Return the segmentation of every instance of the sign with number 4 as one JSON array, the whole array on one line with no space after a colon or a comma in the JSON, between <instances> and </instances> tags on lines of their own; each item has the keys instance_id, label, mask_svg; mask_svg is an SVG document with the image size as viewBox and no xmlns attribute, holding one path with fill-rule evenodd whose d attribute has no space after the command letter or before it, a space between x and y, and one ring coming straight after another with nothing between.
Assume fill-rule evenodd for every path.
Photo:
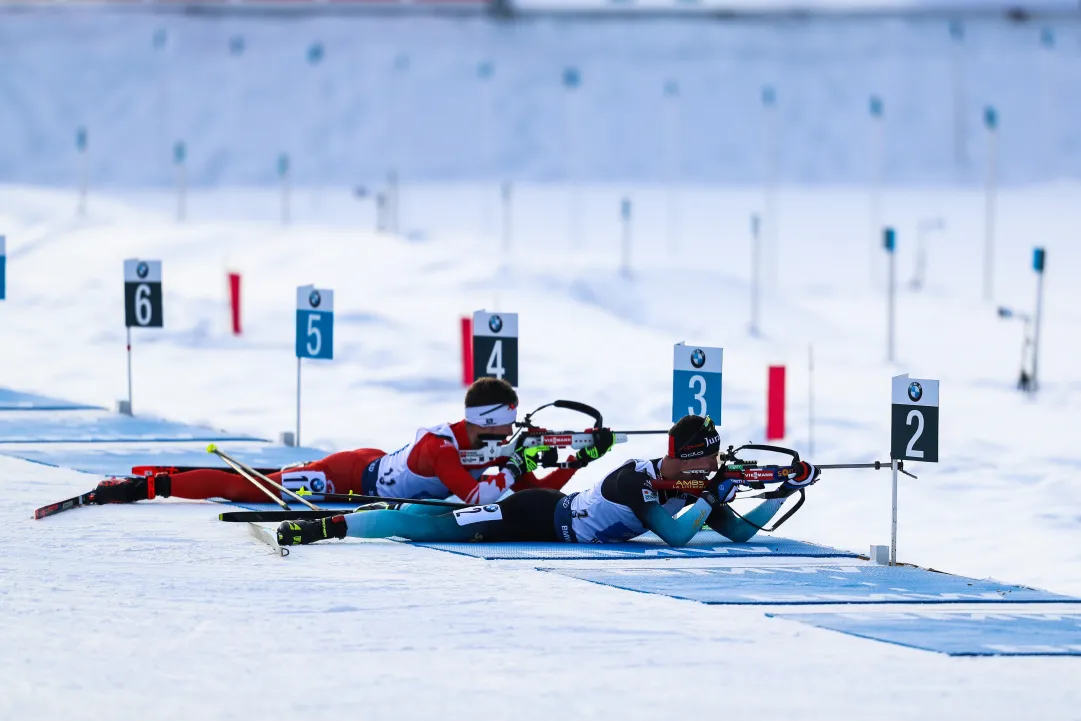
<instances>
[{"instance_id":1,"label":"sign with number 4","mask_svg":"<svg viewBox=\"0 0 1081 721\"><path fill-rule=\"evenodd\" d=\"M674 423L686 415L710 416L716 425L721 425L723 348L687 345L682 342L674 345L673 398L672 419Z\"/></svg>"},{"instance_id":2,"label":"sign with number 4","mask_svg":"<svg viewBox=\"0 0 1081 721\"><path fill-rule=\"evenodd\" d=\"M891 457L897 460L931 462L939 462L939 380L909 378L908 374L892 377Z\"/></svg>"},{"instance_id":3,"label":"sign with number 4","mask_svg":"<svg viewBox=\"0 0 1081 721\"><path fill-rule=\"evenodd\" d=\"M332 290L316 288L312 285L297 287L296 334L295 350L297 358L333 359L333 302L334 294Z\"/></svg>"},{"instance_id":4,"label":"sign with number 4","mask_svg":"<svg viewBox=\"0 0 1081 721\"><path fill-rule=\"evenodd\" d=\"M518 387L518 313L491 313L481 310L473 314L473 378L493 377L505 380L513 387Z\"/></svg>"}]
</instances>

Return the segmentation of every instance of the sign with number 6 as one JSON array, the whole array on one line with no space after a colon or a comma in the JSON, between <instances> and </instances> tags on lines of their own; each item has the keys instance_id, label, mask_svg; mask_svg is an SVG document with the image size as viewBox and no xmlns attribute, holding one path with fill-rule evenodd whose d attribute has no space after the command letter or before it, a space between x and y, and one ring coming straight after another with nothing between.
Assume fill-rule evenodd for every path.
<instances>
[{"instance_id":1,"label":"sign with number 6","mask_svg":"<svg viewBox=\"0 0 1081 721\"><path fill-rule=\"evenodd\" d=\"M930 462L939 462L939 380L913 379L906 374L892 377L891 450L891 458L898 460Z\"/></svg>"},{"instance_id":2,"label":"sign with number 6","mask_svg":"<svg viewBox=\"0 0 1081 721\"><path fill-rule=\"evenodd\" d=\"M135 259L124 260L125 310L125 326L130 327L163 327L162 265L161 261L150 261Z\"/></svg>"},{"instance_id":3,"label":"sign with number 6","mask_svg":"<svg viewBox=\"0 0 1081 721\"><path fill-rule=\"evenodd\" d=\"M295 350L297 358L333 359L333 304L334 292L328 289L318 289L311 285L297 287L296 334Z\"/></svg>"},{"instance_id":4,"label":"sign with number 6","mask_svg":"<svg viewBox=\"0 0 1081 721\"><path fill-rule=\"evenodd\" d=\"M505 380L513 387L518 387L518 313L491 313L481 310L473 314L473 378L493 377Z\"/></svg>"},{"instance_id":5,"label":"sign with number 6","mask_svg":"<svg viewBox=\"0 0 1081 721\"><path fill-rule=\"evenodd\" d=\"M673 397L672 419L674 423L686 415L710 416L717 426L721 425L723 348L690 345L680 342L674 346Z\"/></svg>"}]
</instances>

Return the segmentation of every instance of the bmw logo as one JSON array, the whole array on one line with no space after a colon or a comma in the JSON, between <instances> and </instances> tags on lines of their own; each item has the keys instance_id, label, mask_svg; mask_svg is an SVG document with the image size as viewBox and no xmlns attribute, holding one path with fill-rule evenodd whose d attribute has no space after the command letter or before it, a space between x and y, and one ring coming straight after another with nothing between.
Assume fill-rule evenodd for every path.
<instances>
[{"instance_id":1,"label":"bmw logo","mask_svg":"<svg viewBox=\"0 0 1081 721\"><path fill-rule=\"evenodd\" d=\"M313 478L310 483L311 489L314 493L323 493L326 488L326 484L324 479L318 478Z\"/></svg>"},{"instance_id":2,"label":"bmw logo","mask_svg":"<svg viewBox=\"0 0 1081 721\"><path fill-rule=\"evenodd\" d=\"M149 265L145 262L140 262L137 266L136 271L138 278L144 279L148 276L149 270Z\"/></svg>"},{"instance_id":3,"label":"bmw logo","mask_svg":"<svg viewBox=\"0 0 1081 721\"><path fill-rule=\"evenodd\" d=\"M490 504L483 507L484 512L490 513L494 513L498 510L499 506L494 504Z\"/></svg>"},{"instance_id":4,"label":"bmw logo","mask_svg":"<svg viewBox=\"0 0 1081 721\"><path fill-rule=\"evenodd\" d=\"M914 402L919 402L923 395L923 390L921 384L918 382L914 381L909 384L907 391L909 398Z\"/></svg>"},{"instance_id":5,"label":"bmw logo","mask_svg":"<svg viewBox=\"0 0 1081 721\"><path fill-rule=\"evenodd\" d=\"M702 349L695 349L690 356L690 361L695 368L702 368L706 361L706 355Z\"/></svg>"},{"instance_id":6,"label":"bmw logo","mask_svg":"<svg viewBox=\"0 0 1081 721\"><path fill-rule=\"evenodd\" d=\"M493 333L497 333L501 331L503 327L503 322L500 316L496 315L492 315L489 319L488 324L489 328Z\"/></svg>"},{"instance_id":7,"label":"bmw logo","mask_svg":"<svg viewBox=\"0 0 1081 721\"><path fill-rule=\"evenodd\" d=\"M312 308L318 308L321 303L321 296L318 290L312 290L309 296L309 303Z\"/></svg>"}]
</instances>

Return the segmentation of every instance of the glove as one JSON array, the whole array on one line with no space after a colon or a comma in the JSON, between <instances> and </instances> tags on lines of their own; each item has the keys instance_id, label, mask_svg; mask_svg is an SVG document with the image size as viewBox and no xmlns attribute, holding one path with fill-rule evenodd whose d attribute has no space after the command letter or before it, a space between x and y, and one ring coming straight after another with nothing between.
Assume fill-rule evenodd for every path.
<instances>
[{"instance_id":1,"label":"glove","mask_svg":"<svg viewBox=\"0 0 1081 721\"><path fill-rule=\"evenodd\" d=\"M701 497L707 500L711 506L716 507L719 505L731 503L735 499L739 485L730 479L722 479L718 477L714 477L707 485L706 489L701 492Z\"/></svg>"},{"instance_id":2,"label":"glove","mask_svg":"<svg viewBox=\"0 0 1081 721\"><path fill-rule=\"evenodd\" d=\"M805 461L801 461L792 466L793 475L783 484L783 487L792 488L802 488L813 484L818 480L821 472L817 467Z\"/></svg>"},{"instance_id":3,"label":"glove","mask_svg":"<svg viewBox=\"0 0 1081 721\"><path fill-rule=\"evenodd\" d=\"M538 467L542 467L547 468L556 466L559 462L557 449L549 446L536 446L524 449L527 467L527 472L532 472Z\"/></svg>"},{"instance_id":4,"label":"glove","mask_svg":"<svg viewBox=\"0 0 1081 721\"><path fill-rule=\"evenodd\" d=\"M528 448L518 448L505 464L504 471L510 475L508 487L518 480L522 475L535 471L538 467L550 465L554 454L558 463L558 452L553 448L545 446L535 446Z\"/></svg>"},{"instance_id":5,"label":"glove","mask_svg":"<svg viewBox=\"0 0 1081 721\"><path fill-rule=\"evenodd\" d=\"M579 467L583 467L603 456L614 446L614 435L610 428L600 428L592 431L593 444L590 448L581 449L576 455L577 463Z\"/></svg>"}]
</instances>

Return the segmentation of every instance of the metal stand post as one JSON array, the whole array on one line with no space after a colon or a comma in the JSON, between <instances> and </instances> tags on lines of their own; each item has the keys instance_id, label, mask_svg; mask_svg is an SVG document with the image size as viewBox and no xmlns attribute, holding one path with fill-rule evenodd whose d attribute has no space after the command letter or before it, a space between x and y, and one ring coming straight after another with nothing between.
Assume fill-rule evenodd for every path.
<instances>
[{"instance_id":1,"label":"metal stand post","mask_svg":"<svg viewBox=\"0 0 1081 721\"><path fill-rule=\"evenodd\" d=\"M132 353L131 332L131 328L129 325L126 329L127 333L127 364L128 386L128 410L129 414L133 414L132 405Z\"/></svg>"},{"instance_id":2,"label":"metal stand post","mask_svg":"<svg viewBox=\"0 0 1081 721\"><path fill-rule=\"evenodd\" d=\"M758 336L760 331L759 324L759 308L761 261L761 222L758 214L752 214L751 219L752 247L751 307L751 313L750 332L752 336Z\"/></svg>"},{"instance_id":3,"label":"metal stand post","mask_svg":"<svg viewBox=\"0 0 1081 721\"><path fill-rule=\"evenodd\" d=\"M1043 290L1044 270L1043 272L1044 260L1044 252L1042 248L1038 250L1039 257L1038 268L1037 299L1034 326L1032 352L1032 365L1031 392L1035 393L1038 389L1038 362L1040 333L1042 310Z\"/></svg>"},{"instance_id":4,"label":"metal stand post","mask_svg":"<svg viewBox=\"0 0 1081 721\"><path fill-rule=\"evenodd\" d=\"M891 460L892 480L892 512L891 535L890 558L890 565L893 566L897 565L897 518L898 496L898 462L895 458Z\"/></svg>"},{"instance_id":5,"label":"metal stand post","mask_svg":"<svg viewBox=\"0 0 1081 721\"><path fill-rule=\"evenodd\" d=\"M296 429L295 442L298 447L301 443L301 362L301 358L297 357L297 396L296 419Z\"/></svg>"}]
</instances>

